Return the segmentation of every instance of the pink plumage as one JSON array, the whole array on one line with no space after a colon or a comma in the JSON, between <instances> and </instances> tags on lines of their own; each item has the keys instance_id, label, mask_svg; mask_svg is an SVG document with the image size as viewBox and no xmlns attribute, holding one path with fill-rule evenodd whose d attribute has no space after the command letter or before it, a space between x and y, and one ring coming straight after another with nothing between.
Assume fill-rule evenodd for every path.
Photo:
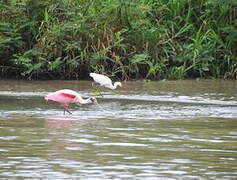
<instances>
[{"instance_id":1,"label":"pink plumage","mask_svg":"<svg viewBox=\"0 0 237 180\"><path fill-rule=\"evenodd\" d=\"M47 94L49 95L45 96L45 100L49 101L53 101L64 105L68 105L73 102L73 101L77 95L80 95L74 91L65 89L66 90L59 90L53 93Z\"/></svg>"},{"instance_id":2,"label":"pink plumage","mask_svg":"<svg viewBox=\"0 0 237 180\"><path fill-rule=\"evenodd\" d=\"M64 105L64 115L66 111L71 114L71 113L68 108L68 107L70 103L74 103L79 106L83 104L87 104L97 102L95 98L94 97L90 98L89 98L85 100L76 92L72 90L66 89L62 89L64 90L59 90L55 92L49 94L44 97L45 100L47 101L51 101L59 103Z\"/></svg>"}]
</instances>

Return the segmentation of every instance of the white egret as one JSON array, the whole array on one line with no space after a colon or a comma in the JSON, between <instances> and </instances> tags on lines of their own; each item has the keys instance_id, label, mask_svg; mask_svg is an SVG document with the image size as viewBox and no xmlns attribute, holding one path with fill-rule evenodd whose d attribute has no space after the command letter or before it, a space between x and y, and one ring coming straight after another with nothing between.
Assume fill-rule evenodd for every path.
<instances>
[{"instance_id":1,"label":"white egret","mask_svg":"<svg viewBox=\"0 0 237 180\"><path fill-rule=\"evenodd\" d=\"M95 73L90 73L90 75L94 80L96 82L102 86L104 86L111 89L116 89L118 85L119 86L122 87L122 86L121 82L116 82L113 84L112 85L112 80L108 77L107 76Z\"/></svg>"}]
</instances>

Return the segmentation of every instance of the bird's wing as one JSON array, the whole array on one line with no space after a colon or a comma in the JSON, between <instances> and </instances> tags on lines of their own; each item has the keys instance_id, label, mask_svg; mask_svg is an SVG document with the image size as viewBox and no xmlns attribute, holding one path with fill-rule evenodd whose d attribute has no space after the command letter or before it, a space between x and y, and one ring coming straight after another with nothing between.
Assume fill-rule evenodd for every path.
<instances>
[{"instance_id":1,"label":"bird's wing","mask_svg":"<svg viewBox=\"0 0 237 180\"><path fill-rule=\"evenodd\" d=\"M67 104L71 103L76 96L76 92L71 90L59 90L53 93L51 93L45 96L45 100L50 101L58 102L59 103L69 105Z\"/></svg>"},{"instance_id":2,"label":"bird's wing","mask_svg":"<svg viewBox=\"0 0 237 180\"><path fill-rule=\"evenodd\" d=\"M77 96L76 95L72 94L70 94L62 92L61 95L67 98L69 98L73 99Z\"/></svg>"},{"instance_id":3,"label":"bird's wing","mask_svg":"<svg viewBox=\"0 0 237 180\"><path fill-rule=\"evenodd\" d=\"M94 73L90 73L90 76L93 77L94 81L95 81L100 84L102 85L106 85L112 83L111 79L108 77L100 74Z\"/></svg>"}]
</instances>

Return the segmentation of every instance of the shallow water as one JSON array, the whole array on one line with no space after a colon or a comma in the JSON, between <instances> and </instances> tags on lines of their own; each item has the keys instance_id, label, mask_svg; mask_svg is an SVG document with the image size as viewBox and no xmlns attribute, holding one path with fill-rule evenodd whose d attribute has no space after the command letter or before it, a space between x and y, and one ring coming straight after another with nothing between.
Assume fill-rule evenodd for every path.
<instances>
[{"instance_id":1,"label":"shallow water","mask_svg":"<svg viewBox=\"0 0 237 180\"><path fill-rule=\"evenodd\" d=\"M41 179L158 179L237 179L237 94L236 90L237 81L212 80L192 81L194 80L178 81L152 82L145 83L141 81L124 83L122 88L112 91L102 88L103 97L97 96L99 105L87 105L79 107L71 104L70 109L73 115L63 115L63 110L61 106L52 102L45 102L43 97L50 92L65 88L78 90L84 98L96 93L91 87L91 82L83 81L5 81L1 80L0 85L0 178L5 179L24 179L28 178Z\"/></svg>"}]
</instances>

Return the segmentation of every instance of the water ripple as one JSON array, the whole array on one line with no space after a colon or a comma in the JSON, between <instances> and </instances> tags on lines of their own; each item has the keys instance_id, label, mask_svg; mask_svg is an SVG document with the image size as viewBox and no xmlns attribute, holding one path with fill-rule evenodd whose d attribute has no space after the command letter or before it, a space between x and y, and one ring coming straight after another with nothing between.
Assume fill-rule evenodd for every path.
<instances>
[{"instance_id":1,"label":"water ripple","mask_svg":"<svg viewBox=\"0 0 237 180\"><path fill-rule=\"evenodd\" d=\"M184 88L183 84L174 87L173 84L180 84L180 82L168 82L173 86L167 86L162 83L144 84L134 87L124 83L123 89L119 89L115 92L103 91L104 97L97 96L100 107L91 104L79 107L71 104L70 109L73 114L63 115L63 107L55 103L44 101L43 96L56 89L64 86L77 88L77 82L70 83L66 81L62 83L50 84L44 90L37 82L35 88L31 88L31 82L25 83L22 89L15 85L12 90L11 85L1 87L0 96L0 154L0 179L142 179L171 179L237 179L237 168L236 164L237 156L236 146L237 134L236 117L237 119L235 88L234 84L225 89L222 87L218 89L206 82L200 89L198 83L192 83L196 87ZM90 95L87 86L80 92L86 97Z\"/></svg>"}]
</instances>

